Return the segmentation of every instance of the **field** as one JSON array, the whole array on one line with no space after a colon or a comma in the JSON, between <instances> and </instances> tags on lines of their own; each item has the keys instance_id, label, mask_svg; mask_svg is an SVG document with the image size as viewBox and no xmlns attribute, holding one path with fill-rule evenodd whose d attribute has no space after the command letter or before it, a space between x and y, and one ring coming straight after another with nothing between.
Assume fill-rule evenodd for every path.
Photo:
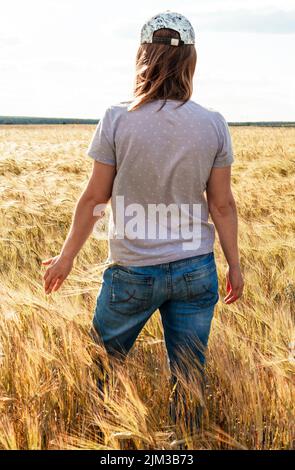
<instances>
[{"instance_id":1,"label":"field","mask_svg":"<svg viewBox=\"0 0 295 470\"><path fill-rule=\"evenodd\" d=\"M13 126L0 126L0 168L1 190L0 213L0 292L0 449L178 449L184 441L188 449L294 449L295 422L294 417L294 388L295 240L295 128L231 127L235 158L232 173L232 184L239 214L239 242L245 285L243 298L229 306L221 302L225 292L225 260L216 236L215 252L219 278L221 299L216 307L207 356L206 412L202 433L188 434L184 420L174 430L167 416L169 397L169 376L159 314L155 313L142 332L124 367L118 366L110 387L104 398L97 393L94 356L99 353L103 359L103 351L92 343L88 334L107 250L106 241L90 237L78 257L71 275L59 291L49 296L43 292L41 260L58 254L70 224L74 205L91 172L92 162L85 151L94 130L94 125L40 126Z\"/></svg>"}]
</instances>

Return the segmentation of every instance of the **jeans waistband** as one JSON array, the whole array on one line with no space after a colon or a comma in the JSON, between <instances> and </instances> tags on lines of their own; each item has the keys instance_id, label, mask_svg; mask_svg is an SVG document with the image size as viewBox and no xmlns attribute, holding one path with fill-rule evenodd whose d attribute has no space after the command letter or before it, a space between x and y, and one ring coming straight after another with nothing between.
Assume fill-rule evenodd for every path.
<instances>
[{"instance_id":1,"label":"jeans waistband","mask_svg":"<svg viewBox=\"0 0 295 470\"><path fill-rule=\"evenodd\" d=\"M166 267L171 266L175 267L179 266L188 265L194 262L195 261L200 260L204 258L208 258L208 260L214 259L214 252L212 251L210 252L205 254L197 255L190 257L185 258L178 260L168 262L159 264L156 266L162 267Z\"/></svg>"}]
</instances>

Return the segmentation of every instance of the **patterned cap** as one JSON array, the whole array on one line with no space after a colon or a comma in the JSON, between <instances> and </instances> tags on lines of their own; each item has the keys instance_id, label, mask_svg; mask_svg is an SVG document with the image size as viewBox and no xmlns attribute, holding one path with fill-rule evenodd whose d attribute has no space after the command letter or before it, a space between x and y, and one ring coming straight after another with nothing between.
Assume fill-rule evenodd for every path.
<instances>
[{"instance_id":1,"label":"patterned cap","mask_svg":"<svg viewBox=\"0 0 295 470\"><path fill-rule=\"evenodd\" d=\"M141 30L141 44L146 43L161 43L170 45L177 46L185 44L195 44L195 35L194 30L191 24L187 18L179 13L169 11L171 10L166 10L165 12L155 15L147 20L143 26ZM167 28L172 29L176 31L180 34L180 40L175 38L163 37L153 37L153 33L158 30L163 28Z\"/></svg>"}]
</instances>

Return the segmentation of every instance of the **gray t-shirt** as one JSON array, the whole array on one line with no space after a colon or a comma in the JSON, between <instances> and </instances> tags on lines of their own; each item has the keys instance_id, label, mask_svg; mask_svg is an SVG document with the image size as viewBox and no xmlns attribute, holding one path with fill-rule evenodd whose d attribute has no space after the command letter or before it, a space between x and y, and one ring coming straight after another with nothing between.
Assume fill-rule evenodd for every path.
<instances>
[{"instance_id":1,"label":"gray t-shirt","mask_svg":"<svg viewBox=\"0 0 295 470\"><path fill-rule=\"evenodd\" d=\"M206 186L212 167L230 166L234 162L230 132L225 118L217 111L204 107L192 100L177 108L180 102L176 100L168 100L163 108L158 111L164 100L155 100L145 104L134 111L128 111L129 102L120 102L106 108L97 126L86 152L91 157L100 162L116 166L117 171L114 181L111 200L111 215L109 223L109 250L107 263L116 263L128 266L142 266L163 263L208 253L213 251L215 236L215 226L208 222L208 207L205 195Z\"/></svg>"}]
</instances>

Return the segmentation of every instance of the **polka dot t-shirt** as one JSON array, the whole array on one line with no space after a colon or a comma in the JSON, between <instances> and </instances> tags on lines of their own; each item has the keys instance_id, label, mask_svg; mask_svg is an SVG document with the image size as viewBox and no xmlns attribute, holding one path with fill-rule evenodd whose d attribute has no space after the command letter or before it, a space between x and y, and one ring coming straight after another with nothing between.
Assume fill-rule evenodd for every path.
<instances>
[{"instance_id":1,"label":"polka dot t-shirt","mask_svg":"<svg viewBox=\"0 0 295 470\"><path fill-rule=\"evenodd\" d=\"M205 194L206 186L212 167L222 167L231 165L234 161L231 138L227 123L222 114L217 111L204 107L190 99L184 104L177 100L167 100L163 108L164 100L159 99L146 103L136 110L128 110L131 101L117 103L106 108L96 128L86 153L96 161L116 166L116 175L114 181L111 200L111 216L109 222L109 250L107 262L133 266L144 266L168 262L211 252L215 242L215 226L208 221L209 213Z\"/></svg>"}]
</instances>

